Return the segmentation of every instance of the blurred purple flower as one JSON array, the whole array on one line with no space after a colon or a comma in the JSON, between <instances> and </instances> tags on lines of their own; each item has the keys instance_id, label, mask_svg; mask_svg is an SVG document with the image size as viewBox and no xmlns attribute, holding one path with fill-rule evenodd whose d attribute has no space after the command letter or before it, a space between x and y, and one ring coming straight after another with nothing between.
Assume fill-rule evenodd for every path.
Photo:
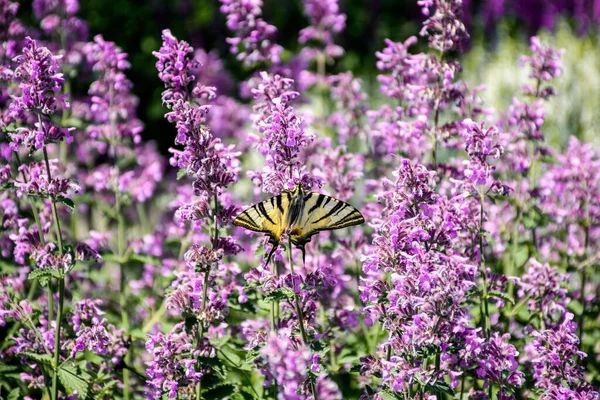
<instances>
[{"instance_id":1,"label":"blurred purple flower","mask_svg":"<svg viewBox=\"0 0 600 400\"><path fill-rule=\"evenodd\" d=\"M275 37L277 32L277 28L267 23L260 17L262 13L262 0L220 0L221 4L220 11L227 16L227 25L228 29L234 32L236 36L226 40L231 46L231 53L237 55L237 59L245 65L250 66L260 63L267 63L278 64L280 61L280 55L283 50L283 48L275 43Z\"/></svg>"}]
</instances>

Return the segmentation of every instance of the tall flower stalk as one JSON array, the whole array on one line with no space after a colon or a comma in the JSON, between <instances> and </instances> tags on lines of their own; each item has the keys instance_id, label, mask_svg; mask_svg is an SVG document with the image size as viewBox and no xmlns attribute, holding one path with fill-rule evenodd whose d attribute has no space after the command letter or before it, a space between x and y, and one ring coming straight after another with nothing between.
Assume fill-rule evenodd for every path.
<instances>
[{"instance_id":1,"label":"tall flower stalk","mask_svg":"<svg viewBox=\"0 0 600 400\"><path fill-rule=\"evenodd\" d=\"M215 277L221 258L239 252L239 247L229 236L220 237L219 228L227 224L235 208L219 207L219 198L227 187L236 180L236 156L231 147L224 146L219 139L212 135L205 116L211 107L202 103L211 100L216 96L216 88L204 86L199 82L192 86L194 79L193 70L202 66L191 56L193 49L184 41L178 41L167 29L163 34L163 44L160 50L154 53L158 60L156 65L161 79L165 84L166 89L163 93L163 102L171 111L165 115L169 121L176 123L177 133L175 144L183 146L183 150L173 149L172 163L193 179L192 187L197 200L180 208L180 215L185 219L193 221L212 220L212 232L209 237L211 248L196 243L185 254L186 263L190 269L190 277L196 291L196 285L201 286L201 295L198 300L196 293L185 293L187 283L181 281L181 291L176 294L172 294L169 300L177 302L177 306L187 310L186 302L196 303L191 310L195 313L195 354L201 356L215 352L205 336L212 322L219 317L214 313L214 307L224 307L216 298L209 301L209 288L216 284ZM190 378L195 384L195 393L197 400L202 398L202 378L207 369L199 359ZM212 291L219 289L213 286Z\"/></svg>"}]
</instances>

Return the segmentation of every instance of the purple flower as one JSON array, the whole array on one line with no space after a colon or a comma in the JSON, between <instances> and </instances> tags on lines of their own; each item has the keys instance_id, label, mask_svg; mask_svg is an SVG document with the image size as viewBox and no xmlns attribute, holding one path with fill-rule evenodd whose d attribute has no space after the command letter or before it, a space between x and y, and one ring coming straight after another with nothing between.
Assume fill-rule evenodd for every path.
<instances>
[{"instance_id":1,"label":"purple flower","mask_svg":"<svg viewBox=\"0 0 600 400\"><path fill-rule=\"evenodd\" d=\"M497 188L504 192L506 191L500 183L494 179L493 175L494 167L489 160L500 158L504 151L503 147L497 142L498 130L494 125L486 128L484 123L477 123L469 119L462 121L462 129L461 131L464 142L465 150L469 157L469 161L465 163L464 174L471 185L480 185L485 186L487 190L492 190Z\"/></svg>"},{"instance_id":2,"label":"purple flower","mask_svg":"<svg viewBox=\"0 0 600 400\"><path fill-rule=\"evenodd\" d=\"M423 15L429 17L423 24L420 34L429 37L429 46L443 53L453 50L462 50L465 42L469 36L465 26L462 21L463 0L420 0L417 2L422 8Z\"/></svg>"},{"instance_id":3,"label":"purple flower","mask_svg":"<svg viewBox=\"0 0 600 400\"><path fill-rule=\"evenodd\" d=\"M565 49L558 50L551 47L542 45L539 37L534 36L530 38L530 49L533 55L529 56L522 55L521 60L521 65L530 65L531 71L529 77L537 81L537 86L535 89L529 86L524 86L524 92L541 98L546 98L555 94L553 87L543 87L543 82L547 82L562 75L562 64L561 57Z\"/></svg>"},{"instance_id":4,"label":"purple flower","mask_svg":"<svg viewBox=\"0 0 600 400\"><path fill-rule=\"evenodd\" d=\"M159 72L159 77L164 83L167 89L163 92L162 97L163 104L167 106L172 109L177 101L185 98L188 85L195 80L195 76L193 72L198 66L198 61L191 57L193 49L186 41L179 41L171 34L170 30L164 30L162 34L163 45L158 52L153 52L153 55L157 58L156 67Z\"/></svg>"},{"instance_id":5,"label":"purple flower","mask_svg":"<svg viewBox=\"0 0 600 400\"><path fill-rule=\"evenodd\" d=\"M260 17L262 13L262 0L220 0L221 4L220 11L227 16L227 27L237 35L226 40L231 46L231 53L237 55L237 59L242 62L247 66L252 66L260 62L276 64L280 63L280 55L283 50L282 47L275 43L275 37L277 32L277 28L267 23Z\"/></svg>"},{"instance_id":6,"label":"purple flower","mask_svg":"<svg viewBox=\"0 0 600 400\"><path fill-rule=\"evenodd\" d=\"M307 188L312 186L308 176L302 167L301 152L306 147L314 140L314 136L305 131L303 121L290 104L300 94L292 90L294 81L277 75L271 75L266 72L261 72L262 81L252 90L256 103L254 107L255 117L254 123L257 130L265 136L258 138L261 153L265 156L266 166L261 178L264 191L274 193L293 188L297 182L308 182Z\"/></svg>"},{"instance_id":7,"label":"purple flower","mask_svg":"<svg viewBox=\"0 0 600 400\"><path fill-rule=\"evenodd\" d=\"M202 376L203 372L196 369L196 359L193 337L185 331L185 325L183 322L174 326L170 332L166 334L160 333L147 335L146 348L152 358L146 362L147 386L148 395L155 399L161 399L164 393L168 393L169 398L176 398L179 390L183 390L190 385L192 389Z\"/></svg>"},{"instance_id":8,"label":"purple flower","mask_svg":"<svg viewBox=\"0 0 600 400\"><path fill-rule=\"evenodd\" d=\"M534 340L526 345L527 356L532 365L535 387L550 392L562 387L583 392L591 391L591 387L584 379L584 369L579 362L588 355L578 349L579 339L576 332L577 324L572 321L574 314L567 313L563 322L555 329L547 329L540 332L533 332ZM595 396L600 396L597 392L592 391Z\"/></svg>"},{"instance_id":9,"label":"purple flower","mask_svg":"<svg viewBox=\"0 0 600 400\"><path fill-rule=\"evenodd\" d=\"M365 122L364 118L367 111L367 104L366 106L367 95L362 91L360 79L354 78L351 72L347 72L336 75L332 75L327 78L327 82L331 87L331 97L336 102L337 110L329 117L328 121L338 129L338 138L339 142L344 143L351 137L357 136L360 134L365 134Z\"/></svg>"},{"instance_id":10,"label":"purple flower","mask_svg":"<svg viewBox=\"0 0 600 400\"><path fill-rule=\"evenodd\" d=\"M496 331L489 340L481 344L480 351L478 355L477 362L479 365L476 371L478 377L484 379L487 385L494 383L499 386L499 398L506 399L514 399L514 389L522 387L525 382L525 378L524 373L518 370L519 364L517 360L519 353L513 345L508 343L510 336L508 333L501 335Z\"/></svg>"},{"instance_id":11,"label":"purple flower","mask_svg":"<svg viewBox=\"0 0 600 400\"><path fill-rule=\"evenodd\" d=\"M38 47L36 41L28 37L25 39L25 46L21 55L15 57L14 62L18 64L17 68L15 69L14 76L19 83L21 94L17 96L13 96L15 102L10 105L14 109L20 108L24 110L37 112L43 114L52 114L58 110L64 108L68 108L69 104L66 100L66 95L56 95L61 92L64 79L58 63L60 56L55 56L45 47Z\"/></svg>"},{"instance_id":12,"label":"purple flower","mask_svg":"<svg viewBox=\"0 0 600 400\"><path fill-rule=\"evenodd\" d=\"M50 166L50 173L51 179L49 179L45 164L42 162L33 162L29 164L24 164L19 167L19 172L27 177L27 181L15 181L16 193L18 197L26 195L56 198L63 197L71 197L71 193L79 193L80 187L77 183L70 179L57 177L58 165L58 160L51 160L49 164Z\"/></svg>"},{"instance_id":13,"label":"purple flower","mask_svg":"<svg viewBox=\"0 0 600 400\"><path fill-rule=\"evenodd\" d=\"M132 84L125 75L124 71L130 67L126 54L112 42L105 41L101 35L96 35L93 42L87 44L84 49L88 60L93 66L93 70L101 75L90 85L89 94L91 98L91 104L90 108L92 124L87 129L91 138L99 141L108 142L114 145L124 138L130 138L136 144L141 142L141 132L143 128L141 121L135 118L138 99L131 94Z\"/></svg>"},{"instance_id":14,"label":"purple flower","mask_svg":"<svg viewBox=\"0 0 600 400\"><path fill-rule=\"evenodd\" d=\"M567 304L569 300L564 283L568 281L569 275L562 273L555 267L551 267L547 264L541 264L536 259L531 259L527 271L521 278L518 283L519 288L519 297L523 298L529 297L529 310L532 314L544 317L544 321L548 323L562 318L567 311Z\"/></svg>"},{"instance_id":15,"label":"purple flower","mask_svg":"<svg viewBox=\"0 0 600 400\"><path fill-rule=\"evenodd\" d=\"M318 1L320 0L304 0L304 10L309 19L311 25L305 28L300 31L299 42L302 44L313 43L317 43L322 46L322 49L308 47L304 47L302 51L303 55L308 59L316 59L320 57L329 57L336 58L342 56L344 52L343 48L335 44L333 40L334 35L344 30L346 23L346 15L339 12L338 0Z\"/></svg>"}]
</instances>

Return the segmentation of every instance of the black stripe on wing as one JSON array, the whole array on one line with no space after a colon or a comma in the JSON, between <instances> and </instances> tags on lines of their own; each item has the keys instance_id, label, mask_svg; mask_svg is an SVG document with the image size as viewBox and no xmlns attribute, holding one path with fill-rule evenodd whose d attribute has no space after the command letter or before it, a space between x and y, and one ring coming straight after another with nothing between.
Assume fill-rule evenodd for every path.
<instances>
[{"instance_id":1,"label":"black stripe on wing","mask_svg":"<svg viewBox=\"0 0 600 400\"><path fill-rule=\"evenodd\" d=\"M327 214L320 218L316 221L313 223L318 223L323 220L328 218L337 213L347 207L351 207L351 206L339 200L333 199L337 201L337 203Z\"/></svg>"}]
</instances>

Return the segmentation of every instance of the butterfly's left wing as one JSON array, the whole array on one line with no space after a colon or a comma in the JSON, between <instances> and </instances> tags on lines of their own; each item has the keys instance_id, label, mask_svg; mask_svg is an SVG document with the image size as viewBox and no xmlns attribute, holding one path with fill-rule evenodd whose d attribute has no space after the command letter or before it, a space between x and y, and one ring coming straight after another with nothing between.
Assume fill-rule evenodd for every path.
<instances>
[{"instance_id":1,"label":"butterfly's left wing","mask_svg":"<svg viewBox=\"0 0 600 400\"><path fill-rule=\"evenodd\" d=\"M358 210L349 204L329 196L313 192L308 192L305 196L302 214L298 220L291 228L290 232L292 241L295 245L303 247L311 238L315 234L321 231L328 230L333 230L360 224L365 222L364 218Z\"/></svg>"},{"instance_id":2,"label":"butterfly's left wing","mask_svg":"<svg viewBox=\"0 0 600 400\"><path fill-rule=\"evenodd\" d=\"M284 192L279 195L256 204L246 209L233 220L234 225L243 227L250 230L267 234L270 238L271 242L277 244L282 234L287 228L287 215L289 211L289 205L291 196L289 192Z\"/></svg>"}]
</instances>

